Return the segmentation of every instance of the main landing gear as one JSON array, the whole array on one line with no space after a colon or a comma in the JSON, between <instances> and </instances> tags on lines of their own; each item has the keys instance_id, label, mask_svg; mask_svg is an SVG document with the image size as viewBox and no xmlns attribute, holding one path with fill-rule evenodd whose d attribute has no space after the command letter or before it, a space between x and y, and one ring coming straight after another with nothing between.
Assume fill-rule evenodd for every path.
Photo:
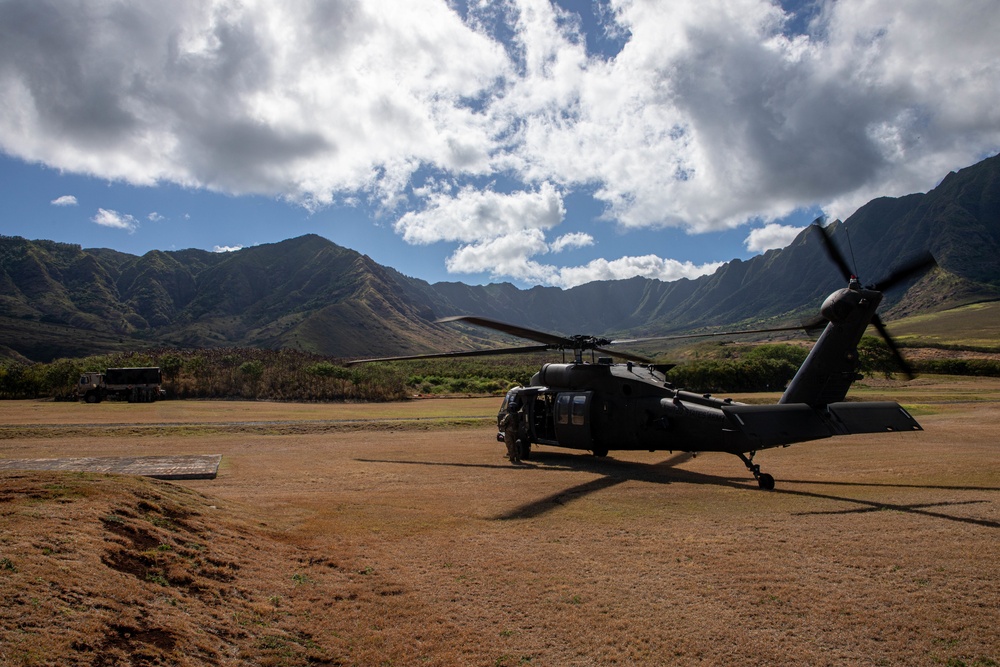
<instances>
[{"instance_id":1,"label":"main landing gear","mask_svg":"<svg viewBox=\"0 0 1000 667\"><path fill-rule=\"evenodd\" d=\"M757 481L761 489L769 491L774 489L775 483L774 478L769 474L760 472L760 464L753 464L753 458L757 452L751 451L748 456L742 453L737 453L748 469L753 475Z\"/></svg>"}]
</instances>

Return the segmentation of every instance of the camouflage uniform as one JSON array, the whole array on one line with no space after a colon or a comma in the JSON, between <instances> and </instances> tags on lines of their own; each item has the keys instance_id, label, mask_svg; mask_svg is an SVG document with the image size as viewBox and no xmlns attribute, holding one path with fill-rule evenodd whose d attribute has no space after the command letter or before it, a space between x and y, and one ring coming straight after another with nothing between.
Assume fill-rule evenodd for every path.
<instances>
[{"instance_id":1,"label":"camouflage uniform","mask_svg":"<svg viewBox=\"0 0 1000 667\"><path fill-rule=\"evenodd\" d=\"M519 439L521 435L521 416L519 412L520 407L519 403L515 398L508 403L507 412L501 419L501 426L503 429L505 444L507 448L507 458L513 463L520 463L520 458Z\"/></svg>"}]
</instances>

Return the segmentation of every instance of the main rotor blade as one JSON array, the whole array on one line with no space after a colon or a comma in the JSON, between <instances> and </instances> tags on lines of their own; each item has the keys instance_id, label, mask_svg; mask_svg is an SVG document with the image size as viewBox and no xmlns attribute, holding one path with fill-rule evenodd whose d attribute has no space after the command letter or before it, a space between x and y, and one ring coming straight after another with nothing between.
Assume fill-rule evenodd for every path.
<instances>
[{"instance_id":1,"label":"main rotor blade","mask_svg":"<svg viewBox=\"0 0 1000 667\"><path fill-rule=\"evenodd\" d=\"M728 336L744 334L751 334L768 333L788 331L798 331L808 328L804 325L797 325L795 326L780 327L749 330L725 331L721 332L701 333L648 337L631 339L613 340L608 344L627 344L669 340L679 340L692 338L709 337Z\"/></svg>"},{"instance_id":2,"label":"main rotor blade","mask_svg":"<svg viewBox=\"0 0 1000 667\"><path fill-rule=\"evenodd\" d=\"M819 232L828 256L840 271L845 281L849 281L854 274L840 250L834 242L831 233L826 228L821 225L822 218L817 218L812 225Z\"/></svg>"},{"instance_id":3,"label":"main rotor blade","mask_svg":"<svg viewBox=\"0 0 1000 667\"><path fill-rule=\"evenodd\" d=\"M829 323L829 320L822 316L818 316L803 323L800 327L810 335L816 335L822 331Z\"/></svg>"},{"instance_id":4,"label":"main rotor blade","mask_svg":"<svg viewBox=\"0 0 1000 667\"><path fill-rule=\"evenodd\" d=\"M871 323L878 331L886 343L897 362L897 363L908 379L912 380L915 376L910 365L906 362L899 349L890 335L880 317L876 315L872 318Z\"/></svg>"},{"instance_id":5,"label":"main rotor blade","mask_svg":"<svg viewBox=\"0 0 1000 667\"><path fill-rule=\"evenodd\" d=\"M344 362L345 367L357 364L390 361L399 361L429 359L508 355L547 351L552 347L548 345L536 345L510 348L503 348L483 350L436 353L376 358L361 359Z\"/></svg>"},{"instance_id":6,"label":"main rotor blade","mask_svg":"<svg viewBox=\"0 0 1000 667\"><path fill-rule=\"evenodd\" d=\"M881 281L871 286L871 289L884 292L901 283L937 265L937 263L933 256L928 252L912 259L893 271L891 274Z\"/></svg>"},{"instance_id":7,"label":"main rotor blade","mask_svg":"<svg viewBox=\"0 0 1000 667\"><path fill-rule=\"evenodd\" d=\"M492 329L515 336L532 340L556 347L574 348L575 342L571 339L510 324L478 316L461 315L448 317L436 320L436 323L446 323L460 321L479 326Z\"/></svg>"},{"instance_id":8,"label":"main rotor blade","mask_svg":"<svg viewBox=\"0 0 1000 667\"><path fill-rule=\"evenodd\" d=\"M621 358L639 363L648 364L655 363L651 359L635 354L609 350L604 348L599 348L595 347L594 351L608 355Z\"/></svg>"}]
</instances>

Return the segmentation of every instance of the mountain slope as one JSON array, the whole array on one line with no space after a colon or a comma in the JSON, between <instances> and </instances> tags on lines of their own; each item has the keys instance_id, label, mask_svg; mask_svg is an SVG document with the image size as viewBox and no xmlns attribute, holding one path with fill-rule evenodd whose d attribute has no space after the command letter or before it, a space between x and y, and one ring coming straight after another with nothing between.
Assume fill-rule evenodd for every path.
<instances>
[{"instance_id":1,"label":"mountain slope","mask_svg":"<svg viewBox=\"0 0 1000 667\"><path fill-rule=\"evenodd\" d=\"M105 249L84 249L76 245L0 236L0 355L41 360L150 345L193 347L236 346L291 347L333 356L352 357L416 353L483 345L489 333L435 324L437 317L459 314L475 314L561 334L652 335L708 327L773 324L813 316L824 298L843 283L816 234L806 231L786 247L743 261L734 259L709 276L668 282L640 278L595 282L565 290L547 286L521 290L508 283L474 286L451 282L432 284L411 278L313 234L222 255L198 250L152 251L140 257ZM930 193L872 200L833 230L833 238L853 262L864 283L876 282L904 261L929 249L939 261L940 268L885 295L889 317L1000 297L1000 157L994 157L948 176Z\"/></svg>"}]
</instances>

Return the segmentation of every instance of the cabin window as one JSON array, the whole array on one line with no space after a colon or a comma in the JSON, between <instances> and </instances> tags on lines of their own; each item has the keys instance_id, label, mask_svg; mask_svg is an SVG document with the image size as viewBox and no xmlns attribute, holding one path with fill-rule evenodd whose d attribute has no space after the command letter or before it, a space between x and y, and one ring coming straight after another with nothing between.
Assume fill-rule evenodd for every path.
<instances>
[{"instance_id":1,"label":"cabin window","mask_svg":"<svg viewBox=\"0 0 1000 667\"><path fill-rule=\"evenodd\" d=\"M575 425L584 425L585 421L585 411L587 399L587 395L578 395L573 397L572 423Z\"/></svg>"},{"instance_id":2,"label":"cabin window","mask_svg":"<svg viewBox=\"0 0 1000 667\"><path fill-rule=\"evenodd\" d=\"M556 414L558 424L568 424L570 419L571 403L573 397L568 394L560 394L557 399Z\"/></svg>"}]
</instances>

